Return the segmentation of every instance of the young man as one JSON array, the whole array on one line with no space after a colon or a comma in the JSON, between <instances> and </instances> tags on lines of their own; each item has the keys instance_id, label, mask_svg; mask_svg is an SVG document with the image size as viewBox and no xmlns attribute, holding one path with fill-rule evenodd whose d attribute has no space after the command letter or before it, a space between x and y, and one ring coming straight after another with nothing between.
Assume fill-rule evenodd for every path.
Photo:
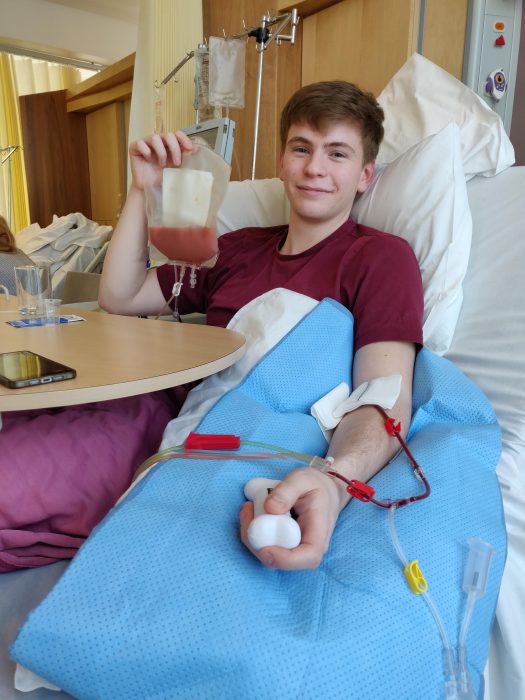
<instances>
[{"instance_id":1,"label":"young man","mask_svg":"<svg viewBox=\"0 0 525 700\"><path fill-rule=\"evenodd\" d=\"M356 194L364 192L374 177L374 162L383 134L383 112L373 96L342 80L307 85L292 96L282 113L280 173L290 204L290 225L265 229L245 229L219 238L219 258L214 268L200 272L197 288L184 287L179 302L179 312L206 311L208 323L225 326L240 307L271 288L284 287L319 299L331 297L348 307L355 319L353 386L374 378L396 374L402 375L401 393L391 413L407 432L411 414L412 379L416 348L422 341L423 295L419 267L411 250L402 239L355 224L349 217ZM170 265L147 271L147 236L144 209L144 183L159 168L180 166L182 153L195 147L185 135L179 132L137 141L130 146L132 185L104 265L99 303L110 312L147 315L158 313L170 298L174 279ZM339 513L349 500L343 484L312 468L293 470L264 502L266 511L281 514L295 508L303 536L299 547L289 550L269 546L254 553L266 566L291 570L317 567L327 549ZM363 407L345 416L335 431L328 452L334 459L334 468L349 478L367 481L397 452L397 444L385 431L381 417L373 407ZM253 514L253 505L247 502L241 512L241 538L248 547L246 531Z\"/></svg>"}]
</instances>

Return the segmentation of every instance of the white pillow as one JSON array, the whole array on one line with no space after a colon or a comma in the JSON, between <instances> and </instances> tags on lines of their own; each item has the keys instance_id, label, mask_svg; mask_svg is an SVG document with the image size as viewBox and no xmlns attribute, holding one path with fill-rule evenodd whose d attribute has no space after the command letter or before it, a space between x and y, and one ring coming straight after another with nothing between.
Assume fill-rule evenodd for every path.
<instances>
[{"instance_id":1,"label":"white pillow","mask_svg":"<svg viewBox=\"0 0 525 700\"><path fill-rule=\"evenodd\" d=\"M217 230L219 235L245 227L262 227L282 225L287 223L289 219L289 203L284 191L284 186L278 177L258 180L231 181L228 185L226 194L217 216Z\"/></svg>"},{"instance_id":2,"label":"white pillow","mask_svg":"<svg viewBox=\"0 0 525 700\"><path fill-rule=\"evenodd\" d=\"M439 67L415 52L394 76L377 98L385 112L385 135L377 159L377 163L388 163L424 138L439 131L452 120L460 126L463 163L466 178L470 179L477 174L492 176L515 163L514 149L504 129L501 118L471 89Z\"/></svg>"},{"instance_id":3,"label":"white pillow","mask_svg":"<svg viewBox=\"0 0 525 700\"><path fill-rule=\"evenodd\" d=\"M352 210L352 216L357 222L401 236L410 244L418 260L422 274L425 307L423 332L425 346L442 355L448 348L452 340L462 302L462 283L468 264L472 232L472 222L464 173L462 168L459 129L456 124L450 123L443 130L413 146L389 165L380 168L371 186L356 202Z\"/></svg>"},{"instance_id":4,"label":"white pillow","mask_svg":"<svg viewBox=\"0 0 525 700\"><path fill-rule=\"evenodd\" d=\"M421 267L425 297L424 340L427 347L440 354L446 351L452 339L462 301L462 281L468 264L472 227L461 157L458 126L450 124L439 133L414 146L399 158L379 171L369 188L354 205L351 215L355 220L366 225L401 236L411 245ZM288 221L288 206L282 182L276 179L231 182L219 215L219 228L222 232L247 226L267 226L283 224Z\"/></svg>"}]
</instances>

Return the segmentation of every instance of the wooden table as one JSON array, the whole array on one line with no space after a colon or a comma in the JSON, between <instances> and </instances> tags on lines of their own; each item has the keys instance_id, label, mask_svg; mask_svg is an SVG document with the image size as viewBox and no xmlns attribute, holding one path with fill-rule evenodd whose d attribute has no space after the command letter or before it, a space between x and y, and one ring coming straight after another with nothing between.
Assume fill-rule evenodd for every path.
<instances>
[{"instance_id":1,"label":"wooden table","mask_svg":"<svg viewBox=\"0 0 525 700\"><path fill-rule=\"evenodd\" d=\"M7 325L5 321L19 318L15 299L11 298L6 305L0 295L0 352L19 350L30 350L74 368L78 374L75 379L20 389L9 389L0 384L0 412L71 405L141 394L182 384L211 375L233 364L244 354L244 335L217 327L122 316L65 307L61 309L62 314L76 314L83 317L85 321L49 326L17 328Z\"/></svg>"}]
</instances>

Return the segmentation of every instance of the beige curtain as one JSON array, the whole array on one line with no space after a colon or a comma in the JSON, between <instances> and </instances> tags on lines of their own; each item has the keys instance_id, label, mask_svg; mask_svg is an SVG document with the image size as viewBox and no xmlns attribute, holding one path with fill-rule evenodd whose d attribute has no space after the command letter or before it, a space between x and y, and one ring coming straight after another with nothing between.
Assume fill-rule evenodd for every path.
<instances>
[{"instance_id":1,"label":"beige curtain","mask_svg":"<svg viewBox=\"0 0 525 700\"><path fill-rule=\"evenodd\" d=\"M83 80L85 72L91 75L95 71L83 71L75 67L22 56L13 56L13 64L18 94L19 96L70 88Z\"/></svg>"},{"instance_id":2,"label":"beige curtain","mask_svg":"<svg viewBox=\"0 0 525 700\"><path fill-rule=\"evenodd\" d=\"M155 83L159 84L188 53L196 49L203 40L202 7L201 0L141 0L130 118L129 137L130 142L154 132L156 124L156 109L155 104L158 100L158 93L155 87ZM174 130L188 126L195 122L195 114L193 106L195 92L194 81L195 66L194 59L190 59L186 64L166 86L164 93L163 130Z\"/></svg>"},{"instance_id":3,"label":"beige curtain","mask_svg":"<svg viewBox=\"0 0 525 700\"><path fill-rule=\"evenodd\" d=\"M3 161L0 167L0 212L8 222L12 231L16 232L29 225L29 211L23 154L22 148L19 105L12 56L0 52L0 161ZM10 152L13 146L17 149Z\"/></svg>"}]
</instances>

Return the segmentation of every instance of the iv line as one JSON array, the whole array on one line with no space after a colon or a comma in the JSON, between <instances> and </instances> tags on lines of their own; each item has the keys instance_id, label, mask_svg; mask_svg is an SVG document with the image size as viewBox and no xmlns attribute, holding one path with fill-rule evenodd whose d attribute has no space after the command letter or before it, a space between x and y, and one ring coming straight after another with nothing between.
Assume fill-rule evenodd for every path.
<instances>
[{"instance_id":1,"label":"iv line","mask_svg":"<svg viewBox=\"0 0 525 700\"><path fill-rule=\"evenodd\" d=\"M467 595L467 602L460 630L458 641L458 658L456 662L454 650L450 643L443 620L435 603L426 588L426 584L418 590L411 589L416 593L421 593L436 623L442 642L442 652L445 682L444 687L446 700L476 700L471 684L467 661L466 640L476 600L484 595L486 588L489 567L494 551L491 545L478 538L472 538L468 540L469 553L463 579L462 589ZM410 565L397 535L394 520L396 505L389 507L388 516L388 525L391 538L394 548L406 572Z\"/></svg>"},{"instance_id":2,"label":"iv line","mask_svg":"<svg viewBox=\"0 0 525 700\"><path fill-rule=\"evenodd\" d=\"M427 591L427 584L417 566L417 561L409 562L399 539L395 526L395 513L398 505L394 503L388 509L388 526L393 546L404 568L404 574L413 593L421 594L430 611L435 622L441 639L444 676L444 691L446 700L476 700L471 684L467 661L466 640L476 600L485 594L489 568L494 551L491 545L478 538L468 539L469 554L464 573L462 587L467 596L467 602L458 640L458 661L451 645L444 622L434 601ZM232 460L291 459L324 471L331 468L331 457L327 459L293 451L258 441L240 440L239 445L255 447L270 451L259 453L248 453L235 450L187 450L184 445L179 445L159 451L140 466L134 476L133 481L142 473L159 462L173 458L192 459L228 459Z\"/></svg>"}]
</instances>

